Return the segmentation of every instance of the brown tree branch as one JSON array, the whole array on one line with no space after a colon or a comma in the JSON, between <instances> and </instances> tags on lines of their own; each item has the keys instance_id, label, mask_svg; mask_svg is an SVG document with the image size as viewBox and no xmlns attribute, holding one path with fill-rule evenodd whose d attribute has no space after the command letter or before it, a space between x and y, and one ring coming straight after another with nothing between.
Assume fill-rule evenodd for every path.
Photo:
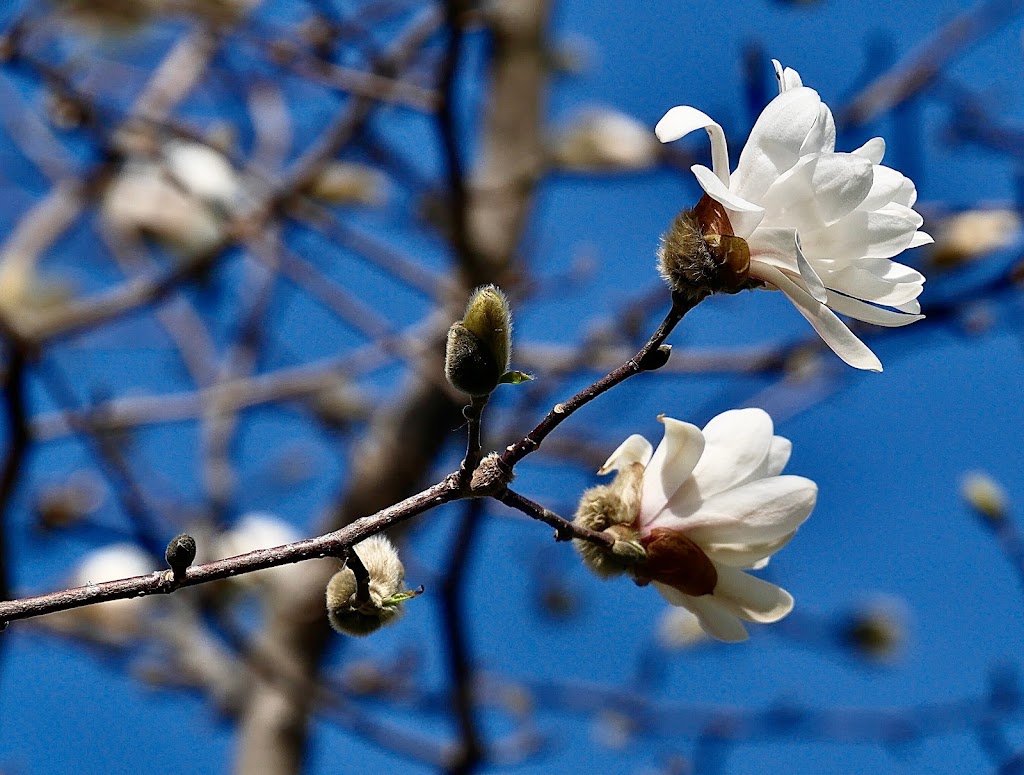
<instances>
[{"instance_id":1,"label":"brown tree branch","mask_svg":"<svg viewBox=\"0 0 1024 775\"><path fill-rule=\"evenodd\" d=\"M450 474L439 482L417 494L376 513L354 521L340 529L320 536L272 548L253 551L234 557L189 567L181 580L176 581L170 571L156 571L150 575L97 583L19 600L0 602L0 624L113 600L134 598L158 594L169 594L179 589L305 560L330 556L341 557L352 546L362 540L435 507L461 497L458 474Z\"/></svg>"}]
</instances>

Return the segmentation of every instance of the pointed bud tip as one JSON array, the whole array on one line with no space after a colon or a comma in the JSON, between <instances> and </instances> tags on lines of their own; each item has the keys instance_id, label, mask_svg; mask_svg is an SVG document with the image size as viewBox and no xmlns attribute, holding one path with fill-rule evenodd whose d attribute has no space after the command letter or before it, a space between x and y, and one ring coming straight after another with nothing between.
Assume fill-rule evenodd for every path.
<instances>
[{"instance_id":1,"label":"pointed bud tip","mask_svg":"<svg viewBox=\"0 0 1024 775\"><path fill-rule=\"evenodd\" d=\"M508 372L511 354L511 335L512 323L510 309L506 295L496 285L485 285L476 289L471 296L462 321L454 323L449 331L446 350L445 373L450 383L457 389L472 396L486 396L506 379L516 385L529 377L521 372Z\"/></svg>"}]
</instances>

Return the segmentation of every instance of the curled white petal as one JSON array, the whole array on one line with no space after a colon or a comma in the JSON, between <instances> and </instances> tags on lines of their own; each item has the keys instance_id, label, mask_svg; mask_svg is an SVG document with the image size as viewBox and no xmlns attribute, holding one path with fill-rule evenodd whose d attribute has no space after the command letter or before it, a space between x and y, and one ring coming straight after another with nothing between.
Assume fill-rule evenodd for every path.
<instances>
[{"instance_id":1,"label":"curled white petal","mask_svg":"<svg viewBox=\"0 0 1024 775\"><path fill-rule=\"evenodd\" d=\"M691 170L706 193L725 207L735 235L742 237L749 236L756 228L764 216L764 208L743 199L732 192L713 172L702 165L692 165Z\"/></svg>"},{"instance_id":2,"label":"curled white petal","mask_svg":"<svg viewBox=\"0 0 1024 775\"><path fill-rule=\"evenodd\" d=\"M708 132L712 150L712 165L715 175L728 187L730 177L727 142L721 126L703 112L689 106L678 106L669 110L656 126L655 132L659 140L663 143L674 141L695 130L703 128Z\"/></svg>"},{"instance_id":3,"label":"curled white petal","mask_svg":"<svg viewBox=\"0 0 1024 775\"><path fill-rule=\"evenodd\" d=\"M647 439L638 434L633 434L624 441L609 457L597 473L602 475L621 470L637 462L646 467L653 453L653 447Z\"/></svg>"}]
</instances>

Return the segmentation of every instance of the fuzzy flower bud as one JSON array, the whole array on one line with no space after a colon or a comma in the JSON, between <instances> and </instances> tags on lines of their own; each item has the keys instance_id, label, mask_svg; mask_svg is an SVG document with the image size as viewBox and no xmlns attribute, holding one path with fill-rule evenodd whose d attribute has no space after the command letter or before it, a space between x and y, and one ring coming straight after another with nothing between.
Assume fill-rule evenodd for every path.
<instances>
[{"instance_id":1,"label":"fuzzy flower bud","mask_svg":"<svg viewBox=\"0 0 1024 775\"><path fill-rule=\"evenodd\" d=\"M734 293L760 284L756 281L749 280L750 250L745 239L731 235L732 227L725 209L705 194L695 208L681 212L663 237L658 252L658 269L663 279L672 290L686 298L699 300L712 293Z\"/></svg>"},{"instance_id":2,"label":"fuzzy flower bud","mask_svg":"<svg viewBox=\"0 0 1024 775\"><path fill-rule=\"evenodd\" d=\"M607 533L617 539L611 549L583 539L574 539L574 543L584 562L596 575L607 578L629 572L645 555L637 533L631 526L635 519L640 506L640 488L642 484L643 468L638 465L622 468L611 485L598 485L584 492L574 518L574 523L588 529Z\"/></svg>"},{"instance_id":3,"label":"fuzzy flower bud","mask_svg":"<svg viewBox=\"0 0 1024 775\"><path fill-rule=\"evenodd\" d=\"M511 349L511 314L506 295L494 285L486 285L475 290L467 306L463 320L453 324L448 333L445 366L445 373L450 383L457 389L472 396L485 396L491 393L501 381L509 366Z\"/></svg>"},{"instance_id":4,"label":"fuzzy flower bud","mask_svg":"<svg viewBox=\"0 0 1024 775\"><path fill-rule=\"evenodd\" d=\"M396 620L402 613L401 603L419 593L403 591L404 579L404 567L395 548L387 538L377 534L361 542L353 549L369 576L364 590L360 590L360 585L353 568L345 567L331 578L326 590L326 605L330 624L337 632L352 636L365 636ZM360 591L364 593L360 600Z\"/></svg>"}]
</instances>

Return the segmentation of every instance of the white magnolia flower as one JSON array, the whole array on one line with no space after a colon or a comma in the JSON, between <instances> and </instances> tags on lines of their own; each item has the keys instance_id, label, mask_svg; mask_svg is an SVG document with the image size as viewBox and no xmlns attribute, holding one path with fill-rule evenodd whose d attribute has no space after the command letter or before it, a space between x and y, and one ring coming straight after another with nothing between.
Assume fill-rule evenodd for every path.
<instances>
[{"instance_id":1,"label":"white magnolia flower","mask_svg":"<svg viewBox=\"0 0 1024 775\"><path fill-rule=\"evenodd\" d=\"M660 141L668 143L698 129L706 129L712 145L712 169L697 164L691 168L706 195L723 207L734 235L747 240L750 252L750 277L783 291L841 359L858 368L881 371L879 359L835 316L836 312L880 326L902 326L921 319L918 298L925 278L918 271L890 260L904 250L933 242L929 235L919 230L924 220L913 208L917 194L913 182L894 169L881 165L886 143L877 137L850 153L835 153L836 131L832 113L814 90L803 86L799 74L773 60L781 93L768 104L756 122L732 174L723 128L702 112L690 106L673 107L655 127Z\"/></svg>"},{"instance_id":2,"label":"white magnolia flower","mask_svg":"<svg viewBox=\"0 0 1024 775\"><path fill-rule=\"evenodd\" d=\"M670 604L687 608L696 615L704 630L721 641L742 641L748 636L742 621L773 622L785 617L793 608L793 598L783 589L743 571L766 566L769 557L787 543L811 512L816 501L817 485L804 477L779 475L790 457L791 442L774 434L771 417L761 409L730 410L712 419L702 431L692 424L662 416L666 434L656 450L643 436L631 435L611 456L598 473L618 472L629 477L641 471L638 511L629 527L647 555L632 572L639 582L651 581ZM621 536L623 524L615 526Z\"/></svg>"}]
</instances>

